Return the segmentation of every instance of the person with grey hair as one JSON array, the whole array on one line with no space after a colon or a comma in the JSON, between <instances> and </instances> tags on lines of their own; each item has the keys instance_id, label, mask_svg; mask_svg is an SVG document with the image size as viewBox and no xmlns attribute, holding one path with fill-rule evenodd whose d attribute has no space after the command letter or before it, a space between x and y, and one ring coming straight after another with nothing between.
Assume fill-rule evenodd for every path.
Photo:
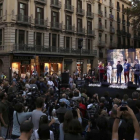
<instances>
[{"instance_id":1,"label":"person with grey hair","mask_svg":"<svg viewBox=\"0 0 140 140\"><path fill-rule=\"evenodd\" d=\"M68 108L70 106L70 102L66 99L66 94L62 94L62 98L58 101L60 102L64 102L67 106Z\"/></svg>"}]
</instances>

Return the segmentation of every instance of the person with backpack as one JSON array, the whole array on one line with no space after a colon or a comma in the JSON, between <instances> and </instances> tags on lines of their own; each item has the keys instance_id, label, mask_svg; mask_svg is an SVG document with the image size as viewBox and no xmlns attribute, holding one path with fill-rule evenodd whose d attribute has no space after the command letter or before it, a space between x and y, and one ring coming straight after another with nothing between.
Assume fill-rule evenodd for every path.
<instances>
[{"instance_id":1,"label":"person with backpack","mask_svg":"<svg viewBox=\"0 0 140 140\"><path fill-rule=\"evenodd\" d=\"M22 123L30 118L32 114L32 112L24 112L24 105L21 103L17 103L15 106L15 110L13 114L13 122L12 137L10 138L15 139L19 137L21 133L20 130L20 126Z\"/></svg>"}]
</instances>

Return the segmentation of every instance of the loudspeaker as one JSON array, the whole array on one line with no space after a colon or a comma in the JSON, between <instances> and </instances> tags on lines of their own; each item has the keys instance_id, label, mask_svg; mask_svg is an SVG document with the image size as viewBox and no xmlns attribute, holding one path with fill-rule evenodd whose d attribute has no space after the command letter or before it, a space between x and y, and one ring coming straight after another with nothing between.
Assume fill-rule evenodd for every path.
<instances>
[{"instance_id":1,"label":"loudspeaker","mask_svg":"<svg viewBox=\"0 0 140 140\"><path fill-rule=\"evenodd\" d=\"M107 82L102 82L101 85L103 87L108 87L110 84Z\"/></svg>"},{"instance_id":2,"label":"loudspeaker","mask_svg":"<svg viewBox=\"0 0 140 140\"><path fill-rule=\"evenodd\" d=\"M62 83L63 84L68 84L69 82L69 73L62 73L61 75L62 81L61 79Z\"/></svg>"},{"instance_id":3,"label":"loudspeaker","mask_svg":"<svg viewBox=\"0 0 140 140\"><path fill-rule=\"evenodd\" d=\"M132 83L134 82L128 82L128 89L133 89L135 90L139 87L135 84Z\"/></svg>"}]
</instances>

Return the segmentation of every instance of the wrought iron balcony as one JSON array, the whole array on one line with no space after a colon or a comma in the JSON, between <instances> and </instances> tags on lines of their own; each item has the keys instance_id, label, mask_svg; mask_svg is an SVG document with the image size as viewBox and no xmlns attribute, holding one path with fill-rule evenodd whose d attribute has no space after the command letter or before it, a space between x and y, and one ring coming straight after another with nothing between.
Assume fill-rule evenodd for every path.
<instances>
[{"instance_id":1,"label":"wrought iron balcony","mask_svg":"<svg viewBox=\"0 0 140 140\"><path fill-rule=\"evenodd\" d=\"M62 30L62 23L56 22L51 22L51 29L58 30Z\"/></svg>"},{"instance_id":2,"label":"wrought iron balcony","mask_svg":"<svg viewBox=\"0 0 140 140\"><path fill-rule=\"evenodd\" d=\"M69 12L72 12L73 14L74 10L74 6L67 4L63 5L65 6L65 10Z\"/></svg>"},{"instance_id":3,"label":"wrought iron balcony","mask_svg":"<svg viewBox=\"0 0 140 140\"><path fill-rule=\"evenodd\" d=\"M71 55L69 56L73 55L77 56L77 54L80 54L80 49L76 48L78 49L71 48L59 47L61 48L54 46L47 46L35 45L31 44L33 45L27 44L15 44L11 46L8 46L0 45L0 52L9 52L13 51L11 52L22 53L30 53L34 54L34 53L38 54L36 53L41 54L56 54ZM90 51L87 49L81 49L81 52L82 56L97 56L97 50L92 50L94 51L90 50Z\"/></svg>"},{"instance_id":4,"label":"wrought iron balcony","mask_svg":"<svg viewBox=\"0 0 140 140\"><path fill-rule=\"evenodd\" d=\"M114 7L112 2L110 2L109 5L110 8L113 8Z\"/></svg>"},{"instance_id":5,"label":"wrought iron balcony","mask_svg":"<svg viewBox=\"0 0 140 140\"><path fill-rule=\"evenodd\" d=\"M49 6L56 8L61 9L61 2L58 0L50 0L51 5Z\"/></svg>"},{"instance_id":6,"label":"wrought iron balcony","mask_svg":"<svg viewBox=\"0 0 140 140\"><path fill-rule=\"evenodd\" d=\"M114 27L110 27L110 33L113 34L115 33L115 31Z\"/></svg>"},{"instance_id":7,"label":"wrought iron balcony","mask_svg":"<svg viewBox=\"0 0 140 140\"><path fill-rule=\"evenodd\" d=\"M104 48L105 46L105 42L100 40L99 39L98 46L100 48Z\"/></svg>"},{"instance_id":8,"label":"wrought iron balcony","mask_svg":"<svg viewBox=\"0 0 140 140\"><path fill-rule=\"evenodd\" d=\"M99 10L98 13L99 16L103 16L103 11Z\"/></svg>"},{"instance_id":9,"label":"wrought iron balcony","mask_svg":"<svg viewBox=\"0 0 140 140\"><path fill-rule=\"evenodd\" d=\"M85 35L85 28L77 28L77 34L81 35Z\"/></svg>"},{"instance_id":10,"label":"wrought iron balcony","mask_svg":"<svg viewBox=\"0 0 140 140\"><path fill-rule=\"evenodd\" d=\"M110 20L114 20L114 15L110 14L109 15Z\"/></svg>"},{"instance_id":11,"label":"wrought iron balcony","mask_svg":"<svg viewBox=\"0 0 140 140\"><path fill-rule=\"evenodd\" d=\"M34 0L35 2L39 4L43 4L46 5L47 4L47 0Z\"/></svg>"},{"instance_id":12,"label":"wrought iron balcony","mask_svg":"<svg viewBox=\"0 0 140 140\"><path fill-rule=\"evenodd\" d=\"M126 25L125 24L125 20L122 20L122 24Z\"/></svg>"},{"instance_id":13,"label":"wrought iron balcony","mask_svg":"<svg viewBox=\"0 0 140 140\"><path fill-rule=\"evenodd\" d=\"M91 36L94 37L95 35L95 31L93 30L87 30L87 36Z\"/></svg>"},{"instance_id":14,"label":"wrought iron balcony","mask_svg":"<svg viewBox=\"0 0 140 140\"><path fill-rule=\"evenodd\" d=\"M35 26L38 27L42 27L47 28L47 20L41 19L35 19Z\"/></svg>"},{"instance_id":15,"label":"wrought iron balcony","mask_svg":"<svg viewBox=\"0 0 140 140\"><path fill-rule=\"evenodd\" d=\"M87 16L86 14L87 18L89 18L93 19L94 17L94 13L90 12L87 12Z\"/></svg>"},{"instance_id":16,"label":"wrought iron balcony","mask_svg":"<svg viewBox=\"0 0 140 140\"><path fill-rule=\"evenodd\" d=\"M31 17L24 15L20 14L16 16L16 22L22 24L31 24Z\"/></svg>"},{"instance_id":17,"label":"wrought iron balcony","mask_svg":"<svg viewBox=\"0 0 140 140\"><path fill-rule=\"evenodd\" d=\"M73 32L71 33L75 32L75 26L69 25L65 25L65 31L68 32Z\"/></svg>"},{"instance_id":18,"label":"wrought iron balcony","mask_svg":"<svg viewBox=\"0 0 140 140\"><path fill-rule=\"evenodd\" d=\"M103 31L104 31L104 26L103 25L99 23L98 28L98 30Z\"/></svg>"},{"instance_id":19,"label":"wrought iron balcony","mask_svg":"<svg viewBox=\"0 0 140 140\"><path fill-rule=\"evenodd\" d=\"M84 16L85 14L85 10L80 8L77 8L77 15L79 15Z\"/></svg>"}]
</instances>

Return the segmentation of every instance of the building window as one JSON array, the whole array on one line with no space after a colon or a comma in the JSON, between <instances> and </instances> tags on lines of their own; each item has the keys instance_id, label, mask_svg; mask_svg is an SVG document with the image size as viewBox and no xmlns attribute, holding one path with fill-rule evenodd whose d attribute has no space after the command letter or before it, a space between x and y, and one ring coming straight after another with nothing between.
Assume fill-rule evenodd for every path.
<instances>
[{"instance_id":1,"label":"building window","mask_svg":"<svg viewBox=\"0 0 140 140\"><path fill-rule=\"evenodd\" d=\"M99 34L99 42L101 42L102 38L102 34L100 32Z\"/></svg>"},{"instance_id":2,"label":"building window","mask_svg":"<svg viewBox=\"0 0 140 140\"><path fill-rule=\"evenodd\" d=\"M66 38L66 42L65 46L66 44L65 48L70 49L70 43L71 45L70 41L70 37L66 37L65 40Z\"/></svg>"},{"instance_id":3,"label":"building window","mask_svg":"<svg viewBox=\"0 0 140 140\"><path fill-rule=\"evenodd\" d=\"M87 21L87 28L88 32L92 30L92 22L91 21Z\"/></svg>"},{"instance_id":4,"label":"building window","mask_svg":"<svg viewBox=\"0 0 140 140\"><path fill-rule=\"evenodd\" d=\"M91 4L87 4L87 12L90 13L91 11Z\"/></svg>"},{"instance_id":5,"label":"building window","mask_svg":"<svg viewBox=\"0 0 140 140\"><path fill-rule=\"evenodd\" d=\"M82 9L82 2L83 1L79 0L77 2L77 7L78 9Z\"/></svg>"},{"instance_id":6,"label":"building window","mask_svg":"<svg viewBox=\"0 0 140 140\"><path fill-rule=\"evenodd\" d=\"M117 2L117 9L120 9L119 2Z\"/></svg>"},{"instance_id":7,"label":"building window","mask_svg":"<svg viewBox=\"0 0 140 140\"><path fill-rule=\"evenodd\" d=\"M54 12L53 10L52 15L52 22L54 23L59 22L59 13L58 12Z\"/></svg>"},{"instance_id":8,"label":"building window","mask_svg":"<svg viewBox=\"0 0 140 140\"><path fill-rule=\"evenodd\" d=\"M0 45L2 45L2 29L0 29Z\"/></svg>"},{"instance_id":9,"label":"building window","mask_svg":"<svg viewBox=\"0 0 140 140\"><path fill-rule=\"evenodd\" d=\"M78 18L77 21L77 27L79 31L82 27L82 19Z\"/></svg>"},{"instance_id":10,"label":"building window","mask_svg":"<svg viewBox=\"0 0 140 140\"><path fill-rule=\"evenodd\" d=\"M107 17L107 11L105 6L105 17Z\"/></svg>"},{"instance_id":11,"label":"building window","mask_svg":"<svg viewBox=\"0 0 140 140\"><path fill-rule=\"evenodd\" d=\"M71 5L71 0L66 0L65 4L66 2L66 5Z\"/></svg>"},{"instance_id":12,"label":"building window","mask_svg":"<svg viewBox=\"0 0 140 140\"><path fill-rule=\"evenodd\" d=\"M105 43L107 43L107 34L105 34Z\"/></svg>"},{"instance_id":13,"label":"building window","mask_svg":"<svg viewBox=\"0 0 140 140\"><path fill-rule=\"evenodd\" d=\"M36 45L37 45L41 46L42 44L42 33L36 33Z\"/></svg>"},{"instance_id":14,"label":"building window","mask_svg":"<svg viewBox=\"0 0 140 140\"><path fill-rule=\"evenodd\" d=\"M25 44L25 31L23 30L19 30L19 40L18 44Z\"/></svg>"},{"instance_id":15,"label":"building window","mask_svg":"<svg viewBox=\"0 0 140 140\"><path fill-rule=\"evenodd\" d=\"M43 8L41 8L37 7L36 10L36 19L44 19L44 17Z\"/></svg>"},{"instance_id":16,"label":"building window","mask_svg":"<svg viewBox=\"0 0 140 140\"><path fill-rule=\"evenodd\" d=\"M55 47L57 46L57 35L56 34L52 34L52 46Z\"/></svg>"},{"instance_id":17,"label":"building window","mask_svg":"<svg viewBox=\"0 0 140 140\"><path fill-rule=\"evenodd\" d=\"M91 48L91 40L89 38L87 41L87 48L90 52Z\"/></svg>"},{"instance_id":18,"label":"building window","mask_svg":"<svg viewBox=\"0 0 140 140\"><path fill-rule=\"evenodd\" d=\"M107 20L105 20L105 27L107 30Z\"/></svg>"},{"instance_id":19,"label":"building window","mask_svg":"<svg viewBox=\"0 0 140 140\"><path fill-rule=\"evenodd\" d=\"M3 6L4 5L0 4L0 17L2 17L2 12L3 8L2 10Z\"/></svg>"},{"instance_id":20,"label":"building window","mask_svg":"<svg viewBox=\"0 0 140 140\"><path fill-rule=\"evenodd\" d=\"M20 3L20 5L19 14L24 16L25 14L26 16L26 5L22 3Z\"/></svg>"},{"instance_id":21,"label":"building window","mask_svg":"<svg viewBox=\"0 0 140 140\"><path fill-rule=\"evenodd\" d=\"M69 29L72 24L72 17L68 15L66 15L66 28Z\"/></svg>"}]
</instances>

